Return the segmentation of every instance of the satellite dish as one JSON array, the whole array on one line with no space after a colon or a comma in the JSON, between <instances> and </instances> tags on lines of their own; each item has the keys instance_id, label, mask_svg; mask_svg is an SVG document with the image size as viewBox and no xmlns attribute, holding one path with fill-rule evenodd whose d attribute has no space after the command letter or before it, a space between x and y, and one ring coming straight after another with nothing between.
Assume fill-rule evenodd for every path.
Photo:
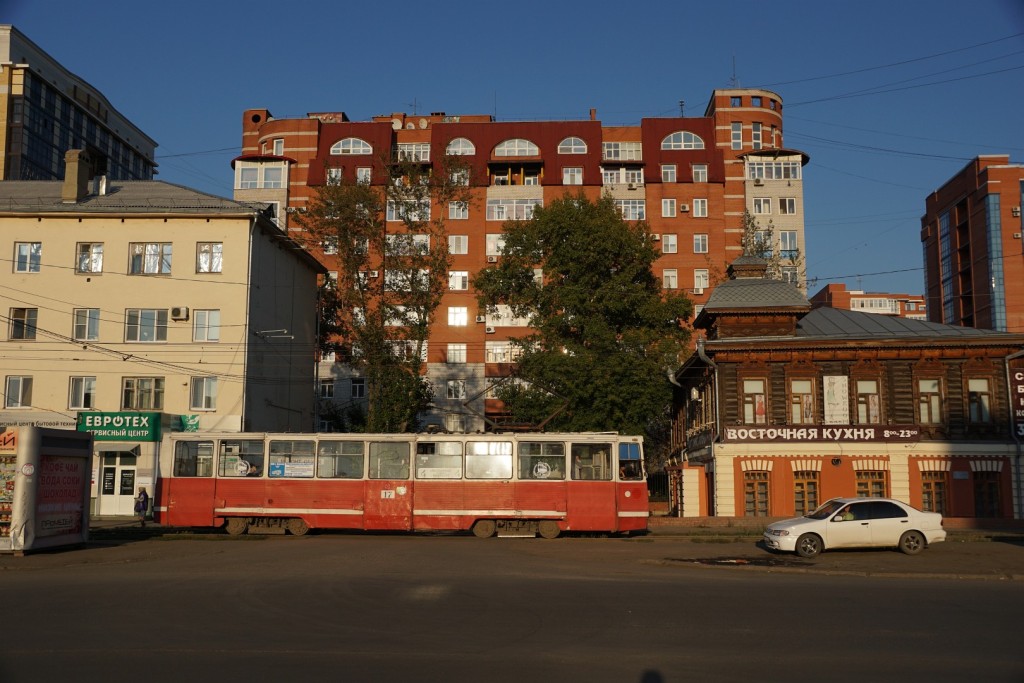
<instances>
[{"instance_id":1,"label":"satellite dish","mask_svg":"<svg viewBox=\"0 0 1024 683\"><path fill-rule=\"evenodd\" d=\"M415 129L415 125L413 122L409 122L406 126L406 128L410 130L414 130Z\"/></svg>"},{"instance_id":2,"label":"satellite dish","mask_svg":"<svg viewBox=\"0 0 1024 683\"><path fill-rule=\"evenodd\" d=\"M402 127L402 122L401 120L397 118L393 118L392 121L392 126L393 130L400 130Z\"/></svg>"},{"instance_id":3,"label":"satellite dish","mask_svg":"<svg viewBox=\"0 0 1024 683\"><path fill-rule=\"evenodd\" d=\"M419 121L419 125L420 129L426 129L428 125L428 123L427 119L423 118L422 117Z\"/></svg>"}]
</instances>

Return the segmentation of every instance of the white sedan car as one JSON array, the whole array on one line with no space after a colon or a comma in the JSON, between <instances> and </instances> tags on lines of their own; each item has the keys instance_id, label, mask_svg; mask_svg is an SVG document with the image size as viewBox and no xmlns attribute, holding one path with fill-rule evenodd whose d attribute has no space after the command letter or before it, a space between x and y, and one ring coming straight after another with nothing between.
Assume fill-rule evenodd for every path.
<instances>
[{"instance_id":1,"label":"white sedan car","mask_svg":"<svg viewBox=\"0 0 1024 683\"><path fill-rule=\"evenodd\" d=\"M928 545L946 540L946 532L942 525L942 517L939 513L923 512L897 500L876 498L836 498L828 501L807 516L772 523L765 529L764 542L769 549L796 553L805 558L815 557L823 550L838 548L873 547L895 547L907 554L917 554Z\"/></svg>"}]
</instances>

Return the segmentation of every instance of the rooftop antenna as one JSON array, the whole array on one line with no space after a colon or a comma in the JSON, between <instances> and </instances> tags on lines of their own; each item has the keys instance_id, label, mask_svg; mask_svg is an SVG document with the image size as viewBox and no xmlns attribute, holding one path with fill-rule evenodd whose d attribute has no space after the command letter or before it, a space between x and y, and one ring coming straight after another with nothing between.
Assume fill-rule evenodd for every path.
<instances>
[{"instance_id":1,"label":"rooftop antenna","mask_svg":"<svg viewBox=\"0 0 1024 683\"><path fill-rule=\"evenodd\" d=\"M684 99L680 99L678 103L680 112L680 117L685 117L684 111L685 107L685 101Z\"/></svg>"},{"instance_id":2,"label":"rooftop antenna","mask_svg":"<svg viewBox=\"0 0 1024 683\"><path fill-rule=\"evenodd\" d=\"M412 114L413 116L417 115L418 104L418 100L414 96L414 98L413 102L408 104L412 109Z\"/></svg>"},{"instance_id":3,"label":"rooftop antenna","mask_svg":"<svg viewBox=\"0 0 1024 683\"><path fill-rule=\"evenodd\" d=\"M732 62L732 75L729 84L730 88L739 88L740 84L736 72L736 60L735 55L733 55Z\"/></svg>"}]
</instances>

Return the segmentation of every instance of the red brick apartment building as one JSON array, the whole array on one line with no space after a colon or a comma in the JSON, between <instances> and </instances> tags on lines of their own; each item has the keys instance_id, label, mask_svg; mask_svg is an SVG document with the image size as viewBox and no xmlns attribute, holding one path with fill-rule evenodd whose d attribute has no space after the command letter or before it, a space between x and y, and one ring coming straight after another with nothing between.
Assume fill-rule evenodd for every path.
<instances>
[{"instance_id":1,"label":"red brick apartment building","mask_svg":"<svg viewBox=\"0 0 1024 683\"><path fill-rule=\"evenodd\" d=\"M783 103L777 93L756 89L715 90L702 117L643 118L637 126L604 126L593 109L587 119L568 121L499 121L490 115L398 114L376 116L368 121L350 121L344 113L312 113L304 118L275 118L265 109L246 110L242 123L243 154L234 161L236 200L273 202L279 208L278 221L289 230L301 230L289 221L289 212L302 209L318 189L334 177L380 185L389 181L388 159L412 159L436 169L446 154L459 155L470 165L470 205L431 206L446 217L451 257L450 289L442 303L428 343L427 374L438 391L434 411L424 423L451 431L484 431L500 407L485 394L492 379L506 375L513 352L508 339L524 334L525 321L480 311L470 282L475 273L500 258L504 220L531 217L534 207L580 191L593 198L609 193L627 219L646 219L663 252L655 267L666 289L684 289L700 309L731 260L739 256L744 212L749 211L765 228L771 219L777 247L785 256L804 251L802 169L809 157L783 146ZM365 397L364 379L327 357L320 364L321 397L342 405ZM338 269L330 253L321 256L328 269ZM791 264L783 274L796 281L796 268Z\"/></svg>"},{"instance_id":2,"label":"red brick apartment building","mask_svg":"<svg viewBox=\"0 0 1024 683\"><path fill-rule=\"evenodd\" d=\"M847 290L845 284L829 283L810 298L811 308L827 307L923 320L928 318L925 296L897 293L866 292L859 290Z\"/></svg>"},{"instance_id":3,"label":"red brick apartment building","mask_svg":"<svg viewBox=\"0 0 1024 683\"><path fill-rule=\"evenodd\" d=\"M1008 155L985 155L973 159L964 169L927 197L925 215L921 218L929 318L933 322L1013 332L1024 332L1024 258L1021 209L1024 197L1024 166L1010 163Z\"/></svg>"},{"instance_id":4,"label":"red brick apartment building","mask_svg":"<svg viewBox=\"0 0 1024 683\"><path fill-rule=\"evenodd\" d=\"M742 256L729 268L733 278L718 286L693 324L704 334L693 354L675 374L673 463L669 468L673 512L681 516L784 517L805 514L830 498L842 496L893 497L948 517L1021 519L1021 434L1024 427L1024 334L1015 334L823 307L812 310L808 301L793 285L764 278L764 261Z\"/></svg>"}]
</instances>

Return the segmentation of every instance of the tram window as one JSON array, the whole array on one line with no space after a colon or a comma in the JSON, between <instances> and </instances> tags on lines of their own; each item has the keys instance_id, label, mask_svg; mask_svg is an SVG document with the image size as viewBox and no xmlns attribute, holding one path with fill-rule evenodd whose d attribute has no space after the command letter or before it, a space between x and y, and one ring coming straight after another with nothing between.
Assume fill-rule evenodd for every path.
<instances>
[{"instance_id":1,"label":"tram window","mask_svg":"<svg viewBox=\"0 0 1024 683\"><path fill-rule=\"evenodd\" d=\"M619 478L622 480L639 480L643 479L643 471L639 443L619 443Z\"/></svg>"},{"instance_id":2,"label":"tram window","mask_svg":"<svg viewBox=\"0 0 1024 683\"><path fill-rule=\"evenodd\" d=\"M459 479L462 475L462 443L457 441L440 441L438 442L418 442L416 449L416 478L421 479Z\"/></svg>"},{"instance_id":3,"label":"tram window","mask_svg":"<svg viewBox=\"0 0 1024 683\"><path fill-rule=\"evenodd\" d=\"M369 475L371 479L408 479L410 470L410 449L408 443L400 442L371 442L369 449Z\"/></svg>"},{"instance_id":4,"label":"tram window","mask_svg":"<svg viewBox=\"0 0 1024 683\"><path fill-rule=\"evenodd\" d=\"M173 469L173 477L210 477L213 473L213 441L178 441L175 445L175 449Z\"/></svg>"},{"instance_id":5,"label":"tram window","mask_svg":"<svg viewBox=\"0 0 1024 683\"><path fill-rule=\"evenodd\" d=\"M264 465L263 440L240 440L225 440L221 441L218 475L222 477L243 477L247 476L256 477L262 476Z\"/></svg>"},{"instance_id":6,"label":"tram window","mask_svg":"<svg viewBox=\"0 0 1024 683\"><path fill-rule=\"evenodd\" d=\"M318 446L318 476L322 478L361 478L363 473L363 463L364 445L362 441L321 441Z\"/></svg>"},{"instance_id":7,"label":"tram window","mask_svg":"<svg viewBox=\"0 0 1024 683\"><path fill-rule=\"evenodd\" d=\"M565 478L565 451L564 444L559 442L519 442L519 479L534 479L561 480Z\"/></svg>"},{"instance_id":8,"label":"tram window","mask_svg":"<svg viewBox=\"0 0 1024 683\"><path fill-rule=\"evenodd\" d=\"M314 474L314 449L315 445L313 441L283 440L272 440L270 444L268 476L272 478L292 477L297 478L311 478Z\"/></svg>"},{"instance_id":9,"label":"tram window","mask_svg":"<svg viewBox=\"0 0 1024 683\"><path fill-rule=\"evenodd\" d=\"M611 444L575 443L571 445L572 469L572 478L576 480L611 480Z\"/></svg>"},{"instance_id":10,"label":"tram window","mask_svg":"<svg viewBox=\"0 0 1024 683\"><path fill-rule=\"evenodd\" d=\"M512 477L512 443L495 441L473 441L467 442L466 471L466 477L470 479L507 479Z\"/></svg>"}]
</instances>

